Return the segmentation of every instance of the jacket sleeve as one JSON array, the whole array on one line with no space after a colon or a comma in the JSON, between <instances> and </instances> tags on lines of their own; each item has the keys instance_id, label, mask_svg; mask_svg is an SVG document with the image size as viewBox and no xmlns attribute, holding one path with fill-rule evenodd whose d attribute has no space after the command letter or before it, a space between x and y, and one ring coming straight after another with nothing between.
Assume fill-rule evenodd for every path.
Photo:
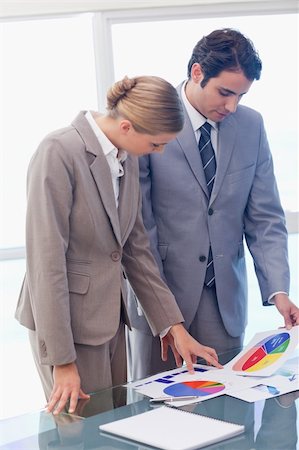
<instances>
[{"instance_id":1,"label":"jacket sleeve","mask_svg":"<svg viewBox=\"0 0 299 450\"><path fill-rule=\"evenodd\" d=\"M139 193L139 206L136 221L128 239L125 244L123 250L123 264L126 274L142 308L153 334L156 335L168 327L184 321L183 317L173 295L161 278L158 267L151 252L149 241L146 231L143 224L141 210L141 193Z\"/></svg>"},{"instance_id":2,"label":"jacket sleeve","mask_svg":"<svg viewBox=\"0 0 299 450\"><path fill-rule=\"evenodd\" d=\"M26 274L35 325L40 347L40 358L42 364L58 365L74 361L76 357L72 334L69 301L69 293L66 269L66 252L69 240L69 218L72 206L73 186L71 163L66 157L57 139L46 138L42 143L31 161L28 172L27 187L26 249L26 260L27 267Z\"/></svg>"},{"instance_id":3,"label":"jacket sleeve","mask_svg":"<svg viewBox=\"0 0 299 450\"><path fill-rule=\"evenodd\" d=\"M268 298L274 293L280 291L289 292L290 277L288 261L287 233L284 213L281 205L273 168L273 163L265 130L261 117L259 126L260 132L260 142L259 151L255 175L244 216L244 229L247 244L254 261L254 265L260 288L262 295L264 305L268 305Z\"/></svg>"},{"instance_id":4,"label":"jacket sleeve","mask_svg":"<svg viewBox=\"0 0 299 450\"><path fill-rule=\"evenodd\" d=\"M158 248L158 238L157 227L153 211L151 194L152 190L152 184L150 164L150 155L146 155L139 158L139 177L142 195L142 212L143 222L147 231L150 241L150 247L159 268L160 274L165 282L165 279L162 260Z\"/></svg>"}]
</instances>

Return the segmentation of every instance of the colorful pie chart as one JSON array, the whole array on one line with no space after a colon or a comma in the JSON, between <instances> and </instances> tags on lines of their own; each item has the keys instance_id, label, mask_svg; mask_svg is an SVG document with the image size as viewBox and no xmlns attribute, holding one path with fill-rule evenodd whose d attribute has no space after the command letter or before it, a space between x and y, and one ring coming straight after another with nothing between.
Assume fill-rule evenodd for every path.
<instances>
[{"instance_id":1,"label":"colorful pie chart","mask_svg":"<svg viewBox=\"0 0 299 450\"><path fill-rule=\"evenodd\" d=\"M249 350L233 365L232 369L236 371L248 372L252 372L261 370L269 366L275 362L283 355L287 348L290 342L290 336L288 332L283 332L278 334L268 337L256 344Z\"/></svg>"},{"instance_id":2,"label":"colorful pie chart","mask_svg":"<svg viewBox=\"0 0 299 450\"><path fill-rule=\"evenodd\" d=\"M192 395L201 396L206 396L214 394L219 392L225 389L225 385L219 382L215 381L208 381L204 380L200 381L187 381L174 384L165 388L164 393L173 397L182 396L188 396Z\"/></svg>"}]
</instances>

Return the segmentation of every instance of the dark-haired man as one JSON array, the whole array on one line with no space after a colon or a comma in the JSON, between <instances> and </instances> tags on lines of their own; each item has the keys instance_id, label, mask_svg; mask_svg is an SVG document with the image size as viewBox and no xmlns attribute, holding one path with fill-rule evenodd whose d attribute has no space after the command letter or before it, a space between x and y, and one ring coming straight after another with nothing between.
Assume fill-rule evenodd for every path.
<instances>
[{"instance_id":1,"label":"dark-haired man","mask_svg":"<svg viewBox=\"0 0 299 450\"><path fill-rule=\"evenodd\" d=\"M163 155L148 155L140 159L140 178L143 195L143 218L151 240L152 250L160 268L161 273L172 291L183 314L188 331L198 340L213 347L220 353L242 345L247 318L247 288L244 249L244 238L253 258L264 305L275 304L288 328L299 323L299 310L288 297L289 285L289 272L287 250L287 234L284 215L280 202L273 170L272 159L261 115L252 109L239 105L240 100L249 90L254 80L259 80L262 66L260 59L251 41L239 32L232 29L215 30L196 44L188 65L188 79L178 87L185 111L185 127L176 139L167 145ZM129 335L132 378L137 378L174 367L174 360L169 356L167 362L161 362L159 338L153 339L135 297L131 295L131 314L133 329Z\"/></svg>"}]
</instances>

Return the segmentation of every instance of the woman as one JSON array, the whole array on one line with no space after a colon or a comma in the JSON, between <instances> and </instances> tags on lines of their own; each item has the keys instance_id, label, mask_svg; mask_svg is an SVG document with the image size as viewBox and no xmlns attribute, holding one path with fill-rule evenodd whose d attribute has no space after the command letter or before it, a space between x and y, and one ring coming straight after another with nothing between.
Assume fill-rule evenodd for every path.
<instances>
[{"instance_id":1,"label":"woman","mask_svg":"<svg viewBox=\"0 0 299 450\"><path fill-rule=\"evenodd\" d=\"M182 325L183 319L173 296L160 278L158 269L151 254L147 236L141 219L137 156L161 150L183 127L183 111L175 89L164 80L156 77L137 77L117 82L108 93L107 115L82 111L69 127L50 133L42 142L30 162L27 187L28 195L26 230L27 269L15 317L28 328L34 357L48 402L48 410L58 414L70 399L69 413L74 411L79 397L88 398L86 393L126 382L126 362L124 326L129 324L126 306L126 277L129 280L140 302L153 333L168 332L162 341L162 357L166 358L168 344L172 347L179 365L184 357L190 371L196 356L203 356L209 363L219 367L215 350L202 346L187 333Z\"/></svg>"}]
</instances>

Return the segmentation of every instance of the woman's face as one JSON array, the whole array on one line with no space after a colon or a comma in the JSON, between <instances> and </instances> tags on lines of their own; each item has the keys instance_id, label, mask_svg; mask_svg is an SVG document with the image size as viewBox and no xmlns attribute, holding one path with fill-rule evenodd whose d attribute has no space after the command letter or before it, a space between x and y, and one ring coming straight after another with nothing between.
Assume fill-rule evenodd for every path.
<instances>
[{"instance_id":1,"label":"woman's face","mask_svg":"<svg viewBox=\"0 0 299 450\"><path fill-rule=\"evenodd\" d=\"M123 138L122 147L125 150L129 153L136 156L140 156L152 153L159 153L163 152L164 146L176 137L177 133L163 133L155 135L145 134L135 131L133 127L131 126Z\"/></svg>"}]
</instances>

